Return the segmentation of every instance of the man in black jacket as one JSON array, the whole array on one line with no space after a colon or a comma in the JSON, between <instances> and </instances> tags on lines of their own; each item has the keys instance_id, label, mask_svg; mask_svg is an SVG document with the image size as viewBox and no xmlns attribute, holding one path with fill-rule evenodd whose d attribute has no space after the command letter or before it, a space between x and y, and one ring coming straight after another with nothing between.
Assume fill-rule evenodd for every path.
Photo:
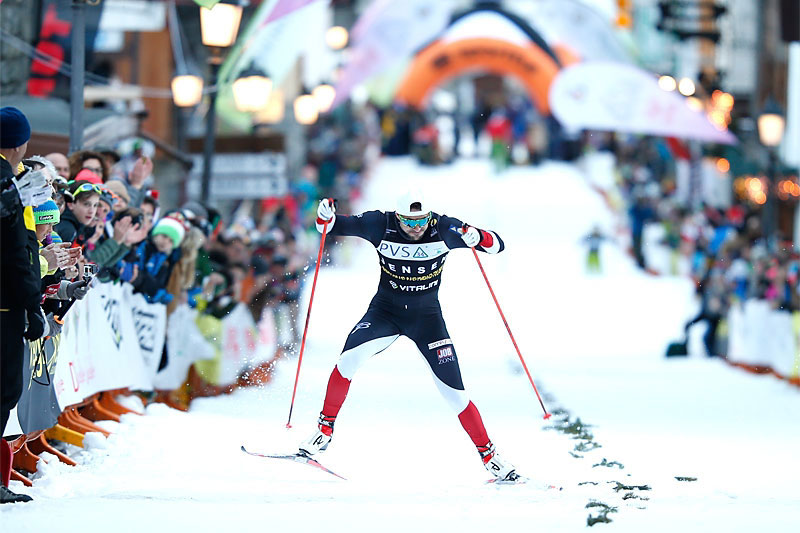
<instances>
[{"instance_id":1,"label":"man in black jacket","mask_svg":"<svg viewBox=\"0 0 800 533\"><path fill-rule=\"evenodd\" d=\"M22 370L24 351L23 339L36 340L45 334L45 319L40 307L40 271L37 240L35 233L26 227L22 196L30 203L30 185L21 178L16 180L16 171L24 156L30 136L30 126L25 115L13 107L2 107L0 111L0 190L2 194L3 216L0 220L0 287L0 437L4 432L11 410L17 404L22 392ZM0 503L29 501L30 497L13 493L8 488L11 465L11 454L7 443L3 440L0 444Z\"/></svg>"}]
</instances>

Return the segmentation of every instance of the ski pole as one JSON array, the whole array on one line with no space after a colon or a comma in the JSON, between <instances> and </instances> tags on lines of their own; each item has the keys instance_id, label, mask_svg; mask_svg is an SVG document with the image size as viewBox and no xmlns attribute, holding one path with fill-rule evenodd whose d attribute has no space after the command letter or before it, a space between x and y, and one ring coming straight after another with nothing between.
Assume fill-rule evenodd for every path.
<instances>
[{"instance_id":1,"label":"ski pole","mask_svg":"<svg viewBox=\"0 0 800 533\"><path fill-rule=\"evenodd\" d=\"M551 415L545 407L541 397L528 369L520 350L514 338L508 323L500 306L490 283L476 251L474 247L471 248L475 258L496 306L513 344L524 369L540 404L544 412L544 418L545 420L551 417Z\"/></svg>"},{"instance_id":2,"label":"ski pole","mask_svg":"<svg viewBox=\"0 0 800 533\"><path fill-rule=\"evenodd\" d=\"M300 371L304 350L312 306L315 289L324 247L325 239L327 231L328 221L325 221L323 227L319 250L312 286L308 309L301 344L298 360L296 375L292 396L288 418L286 426L287 429L291 428L291 420L293 408L295 400Z\"/></svg>"}]
</instances>

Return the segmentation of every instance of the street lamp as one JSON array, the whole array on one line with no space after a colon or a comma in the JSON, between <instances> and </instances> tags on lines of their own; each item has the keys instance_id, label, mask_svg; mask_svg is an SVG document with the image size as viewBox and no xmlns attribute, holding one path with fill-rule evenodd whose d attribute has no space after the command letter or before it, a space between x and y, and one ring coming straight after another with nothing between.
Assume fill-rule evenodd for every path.
<instances>
[{"instance_id":1,"label":"street lamp","mask_svg":"<svg viewBox=\"0 0 800 533\"><path fill-rule=\"evenodd\" d=\"M209 9L200 7L202 43L212 49L208 60L211 70L211 79L209 99L209 107L206 119L206 132L204 145L202 183L201 188L201 199L203 203L208 203L210 196L210 185L211 171L215 140L216 100L218 93L218 75L222 60L222 49L229 47L235 42L242 14L242 7L237 3L224 3L220 2Z\"/></svg>"},{"instance_id":2,"label":"street lamp","mask_svg":"<svg viewBox=\"0 0 800 533\"><path fill-rule=\"evenodd\" d=\"M173 100L176 106L181 107L192 107L198 105L202 98L203 82L201 76L186 74L175 76L172 81L171 85Z\"/></svg>"},{"instance_id":3,"label":"street lamp","mask_svg":"<svg viewBox=\"0 0 800 533\"><path fill-rule=\"evenodd\" d=\"M297 97L294 102L294 114L297 122L302 125L308 125L313 124L317 120L319 113L317 103L313 96L309 94L304 94Z\"/></svg>"},{"instance_id":4,"label":"street lamp","mask_svg":"<svg viewBox=\"0 0 800 533\"><path fill-rule=\"evenodd\" d=\"M264 108L256 112L256 122L264 124L276 124L282 121L284 116L284 97L282 89L273 89L270 94L267 104Z\"/></svg>"},{"instance_id":5,"label":"street lamp","mask_svg":"<svg viewBox=\"0 0 800 533\"><path fill-rule=\"evenodd\" d=\"M783 137L785 126L785 119L783 115L782 110L775 100L770 98L765 105L764 109L757 119L757 125L759 137L762 144L771 148L777 147L781 142Z\"/></svg>"},{"instance_id":6,"label":"street lamp","mask_svg":"<svg viewBox=\"0 0 800 533\"><path fill-rule=\"evenodd\" d=\"M258 68L252 63L242 71L234 82L232 88L236 107L239 111L246 112L257 112L267 106L272 88L272 81L262 70Z\"/></svg>"},{"instance_id":7,"label":"street lamp","mask_svg":"<svg viewBox=\"0 0 800 533\"><path fill-rule=\"evenodd\" d=\"M314 88L311 94L315 101L318 109L320 113L325 113L329 111L334 100L336 93L334 87L327 83L323 83Z\"/></svg>"},{"instance_id":8,"label":"street lamp","mask_svg":"<svg viewBox=\"0 0 800 533\"><path fill-rule=\"evenodd\" d=\"M785 127L785 120L781 108L774 99L769 98L757 120L757 125L760 142L767 148L769 159L767 177L767 193L763 216L764 235L768 245L771 246L772 238L777 228L776 193L777 195L776 179L777 161L776 148L781 144Z\"/></svg>"},{"instance_id":9,"label":"street lamp","mask_svg":"<svg viewBox=\"0 0 800 533\"><path fill-rule=\"evenodd\" d=\"M231 46L236 39L242 14L242 7L238 3L225 3L221 2L209 9L205 8L201 8L201 31L203 44L210 47L226 48Z\"/></svg>"},{"instance_id":10,"label":"street lamp","mask_svg":"<svg viewBox=\"0 0 800 533\"><path fill-rule=\"evenodd\" d=\"M333 26L326 31L325 40L327 45L334 50L340 50L347 46L349 38L349 34L347 29L341 26Z\"/></svg>"}]
</instances>

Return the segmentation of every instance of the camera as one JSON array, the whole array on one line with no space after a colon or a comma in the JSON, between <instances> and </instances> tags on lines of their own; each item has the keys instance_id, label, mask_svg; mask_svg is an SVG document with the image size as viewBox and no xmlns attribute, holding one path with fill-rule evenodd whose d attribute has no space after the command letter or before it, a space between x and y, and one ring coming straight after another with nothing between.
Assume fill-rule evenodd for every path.
<instances>
[{"instance_id":1,"label":"camera","mask_svg":"<svg viewBox=\"0 0 800 533\"><path fill-rule=\"evenodd\" d=\"M98 271L98 267L96 264L92 263L85 263L83 269L83 276L86 277L91 277L95 275Z\"/></svg>"}]
</instances>

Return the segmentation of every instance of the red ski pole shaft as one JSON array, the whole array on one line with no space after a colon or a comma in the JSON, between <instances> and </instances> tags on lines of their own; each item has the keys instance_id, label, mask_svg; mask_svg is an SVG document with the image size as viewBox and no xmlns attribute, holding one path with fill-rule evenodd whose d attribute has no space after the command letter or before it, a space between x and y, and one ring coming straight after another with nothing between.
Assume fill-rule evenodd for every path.
<instances>
[{"instance_id":1,"label":"red ski pole shaft","mask_svg":"<svg viewBox=\"0 0 800 533\"><path fill-rule=\"evenodd\" d=\"M475 248L471 248L477 263L482 274L503 322L514 346L527 376L532 386L538 400L544 412L544 420L552 417L545 407L541 397L516 342L503 312L501 308L490 283Z\"/></svg>"},{"instance_id":2,"label":"red ski pole shaft","mask_svg":"<svg viewBox=\"0 0 800 533\"><path fill-rule=\"evenodd\" d=\"M328 221L324 221L320 245L312 286L308 309L304 328L298 360L296 375L286 428L291 428L291 418L299 379L299 375L303 356L307 333L310 319L313 300L317 279L322 257L327 229Z\"/></svg>"}]
</instances>

